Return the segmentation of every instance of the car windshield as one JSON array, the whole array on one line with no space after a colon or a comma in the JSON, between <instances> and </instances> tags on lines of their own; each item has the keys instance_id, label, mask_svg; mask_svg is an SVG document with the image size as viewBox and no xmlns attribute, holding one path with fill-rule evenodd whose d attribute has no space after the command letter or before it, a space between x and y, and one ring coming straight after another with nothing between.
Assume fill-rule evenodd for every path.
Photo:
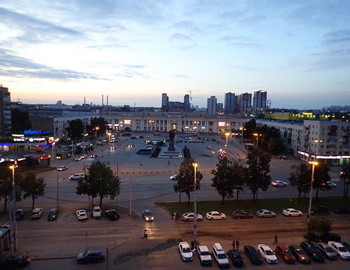
<instances>
[{"instance_id":1,"label":"car windshield","mask_svg":"<svg viewBox=\"0 0 350 270\"><path fill-rule=\"evenodd\" d=\"M347 252L348 250L344 247L340 247L337 249L341 252Z\"/></svg>"},{"instance_id":2,"label":"car windshield","mask_svg":"<svg viewBox=\"0 0 350 270\"><path fill-rule=\"evenodd\" d=\"M182 252L183 250L183 253L188 253L192 252L190 248L183 248Z\"/></svg>"},{"instance_id":3,"label":"car windshield","mask_svg":"<svg viewBox=\"0 0 350 270\"><path fill-rule=\"evenodd\" d=\"M145 211L144 214L146 216L151 216L153 214L149 211Z\"/></svg>"},{"instance_id":4,"label":"car windshield","mask_svg":"<svg viewBox=\"0 0 350 270\"><path fill-rule=\"evenodd\" d=\"M203 251L202 253L201 251L201 255L206 256L211 254L207 251Z\"/></svg>"},{"instance_id":5,"label":"car windshield","mask_svg":"<svg viewBox=\"0 0 350 270\"><path fill-rule=\"evenodd\" d=\"M274 253L270 250L266 250L265 253L267 255L274 255Z\"/></svg>"},{"instance_id":6,"label":"car windshield","mask_svg":"<svg viewBox=\"0 0 350 270\"><path fill-rule=\"evenodd\" d=\"M328 252L334 252L334 249L330 247L327 247L324 249Z\"/></svg>"},{"instance_id":7,"label":"car windshield","mask_svg":"<svg viewBox=\"0 0 350 270\"><path fill-rule=\"evenodd\" d=\"M226 259L226 255L223 253L219 253L218 255L218 259Z\"/></svg>"},{"instance_id":8,"label":"car windshield","mask_svg":"<svg viewBox=\"0 0 350 270\"><path fill-rule=\"evenodd\" d=\"M292 256L292 253L289 251L285 251L282 253L286 256Z\"/></svg>"}]
</instances>

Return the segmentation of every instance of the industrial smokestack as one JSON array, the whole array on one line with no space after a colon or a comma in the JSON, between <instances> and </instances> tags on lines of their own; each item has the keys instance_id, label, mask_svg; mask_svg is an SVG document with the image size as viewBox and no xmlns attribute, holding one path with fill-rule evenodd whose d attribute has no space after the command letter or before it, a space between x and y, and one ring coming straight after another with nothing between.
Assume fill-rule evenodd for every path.
<instances>
[{"instance_id":1,"label":"industrial smokestack","mask_svg":"<svg viewBox=\"0 0 350 270\"><path fill-rule=\"evenodd\" d=\"M107 102L106 100L107 104L107 108L108 106L108 94L107 97Z\"/></svg>"},{"instance_id":2,"label":"industrial smokestack","mask_svg":"<svg viewBox=\"0 0 350 270\"><path fill-rule=\"evenodd\" d=\"M102 93L102 106L104 106L104 95Z\"/></svg>"}]
</instances>

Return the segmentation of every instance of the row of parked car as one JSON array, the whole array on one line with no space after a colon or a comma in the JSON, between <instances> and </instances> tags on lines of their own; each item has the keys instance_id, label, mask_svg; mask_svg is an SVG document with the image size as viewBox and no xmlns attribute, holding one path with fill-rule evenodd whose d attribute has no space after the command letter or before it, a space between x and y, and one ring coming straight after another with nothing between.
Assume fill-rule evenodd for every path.
<instances>
[{"instance_id":1,"label":"row of parked car","mask_svg":"<svg viewBox=\"0 0 350 270\"><path fill-rule=\"evenodd\" d=\"M288 247L283 245L276 245L274 252L267 244L259 244L256 248L250 245L244 246L244 253L253 265L261 265L264 261L269 264L277 264L280 260L288 264L293 264L296 262L303 264L309 264L313 261L320 262L324 262L326 258L330 260L337 260L338 258L350 261L350 242L344 242L342 245L340 242L330 241L327 243L316 243L309 241L304 241L297 245L289 245ZM215 243L210 253L208 246L198 245L193 251L187 242L180 242L178 248L182 261L193 261L193 254L197 254L199 260L202 265L212 265L213 260L221 267L230 267L229 257L231 260L233 265L239 267L243 265L244 261L241 252L237 249L231 249L226 254L220 243Z\"/></svg>"},{"instance_id":2,"label":"row of parked car","mask_svg":"<svg viewBox=\"0 0 350 270\"><path fill-rule=\"evenodd\" d=\"M117 210L115 209L109 209L104 211L105 215L105 216L111 220L118 220L119 218L119 214ZM44 212L43 208L37 208L33 209L31 214L30 219L40 219L42 216ZM80 209L75 212L76 216L79 221L88 219L88 211L84 209ZM49 210L47 218L48 221L52 221L57 219L58 217L58 210L55 208ZM94 206L91 212L91 216L95 218L100 218L102 215L102 209L98 206ZM15 214L18 221L23 220L25 215L23 209L17 209Z\"/></svg>"}]
</instances>

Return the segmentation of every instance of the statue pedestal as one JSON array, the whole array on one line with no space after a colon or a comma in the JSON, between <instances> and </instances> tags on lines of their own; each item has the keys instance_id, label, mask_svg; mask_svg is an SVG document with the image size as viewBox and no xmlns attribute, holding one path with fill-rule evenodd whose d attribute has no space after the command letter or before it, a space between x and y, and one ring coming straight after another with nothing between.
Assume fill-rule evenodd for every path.
<instances>
[{"instance_id":1,"label":"statue pedestal","mask_svg":"<svg viewBox=\"0 0 350 270\"><path fill-rule=\"evenodd\" d=\"M158 156L158 158L181 158L182 156L182 155L181 151L177 150L174 146L174 150L172 151L168 150L171 148L169 146L168 149L161 148L161 150Z\"/></svg>"}]
</instances>

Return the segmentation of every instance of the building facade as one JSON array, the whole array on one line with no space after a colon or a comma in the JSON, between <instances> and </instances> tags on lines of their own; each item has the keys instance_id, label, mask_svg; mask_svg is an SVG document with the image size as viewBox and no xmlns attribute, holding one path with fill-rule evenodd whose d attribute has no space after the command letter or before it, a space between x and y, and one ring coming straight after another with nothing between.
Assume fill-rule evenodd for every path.
<instances>
[{"instance_id":1,"label":"building facade","mask_svg":"<svg viewBox=\"0 0 350 270\"><path fill-rule=\"evenodd\" d=\"M267 104L267 93L268 92L259 90L260 91L255 91L253 95L253 113L257 114L258 113L263 112L266 110Z\"/></svg>"},{"instance_id":2,"label":"building facade","mask_svg":"<svg viewBox=\"0 0 350 270\"><path fill-rule=\"evenodd\" d=\"M4 136L12 134L11 133L11 106L11 102L10 93L7 88L0 85L0 136Z\"/></svg>"},{"instance_id":3,"label":"building facade","mask_svg":"<svg viewBox=\"0 0 350 270\"><path fill-rule=\"evenodd\" d=\"M228 92L229 93L225 93L224 106L224 110L225 114L232 114L236 112L236 97L234 93Z\"/></svg>"},{"instance_id":4,"label":"building facade","mask_svg":"<svg viewBox=\"0 0 350 270\"><path fill-rule=\"evenodd\" d=\"M238 110L240 114L246 116L250 115L251 111L251 106L252 94L250 93L241 93L237 98L237 104Z\"/></svg>"},{"instance_id":5,"label":"building facade","mask_svg":"<svg viewBox=\"0 0 350 270\"><path fill-rule=\"evenodd\" d=\"M207 99L207 113L210 114L216 114L217 112L217 98L215 96L211 96L211 97Z\"/></svg>"}]
</instances>

